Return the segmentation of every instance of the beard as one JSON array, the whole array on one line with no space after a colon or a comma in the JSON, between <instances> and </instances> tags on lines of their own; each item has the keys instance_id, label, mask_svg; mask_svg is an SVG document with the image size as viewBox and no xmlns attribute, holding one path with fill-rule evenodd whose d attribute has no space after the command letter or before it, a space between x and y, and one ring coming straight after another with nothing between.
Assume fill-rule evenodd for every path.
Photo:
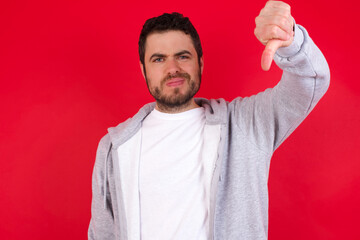
<instances>
[{"instance_id":1,"label":"beard","mask_svg":"<svg viewBox=\"0 0 360 240\"><path fill-rule=\"evenodd\" d=\"M187 106L193 98L195 94L199 91L201 82L201 74L199 70L198 75L198 80L194 79L191 79L191 77L188 73L184 72L180 72L167 76L161 80L160 85L153 88L149 85L148 79L145 74L147 86L150 93L154 98L160 108L169 110L172 109L180 109ZM163 90L165 85L167 81L173 78L177 78L179 77L185 79L188 86L185 93L181 93L179 88L174 88L170 94L164 94Z\"/></svg>"}]
</instances>

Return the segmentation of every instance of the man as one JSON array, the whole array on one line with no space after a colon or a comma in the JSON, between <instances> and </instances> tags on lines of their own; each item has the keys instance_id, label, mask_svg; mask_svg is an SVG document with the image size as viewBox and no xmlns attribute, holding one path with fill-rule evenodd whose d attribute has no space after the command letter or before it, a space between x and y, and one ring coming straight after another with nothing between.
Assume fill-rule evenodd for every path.
<instances>
[{"instance_id":1,"label":"man","mask_svg":"<svg viewBox=\"0 0 360 240\"><path fill-rule=\"evenodd\" d=\"M273 88L248 98L237 98L231 102L220 100L193 99L199 88L204 65L201 46L198 34L188 19L177 13L167 14L147 20L141 32L139 43L140 67L150 92L157 102L145 105L135 116L113 128L109 128L108 133L99 143L93 175L92 216L88 233L89 239L140 239L144 240L163 239L267 239L268 223L268 200L267 183L270 160L274 151L311 111L329 86L329 71L326 61L303 27L296 25L290 13L290 7L283 2L269 1L256 19L255 35L265 46L261 63L264 70L269 70L273 58L284 72L281 81Z\"/></svg>"}]
</instances>

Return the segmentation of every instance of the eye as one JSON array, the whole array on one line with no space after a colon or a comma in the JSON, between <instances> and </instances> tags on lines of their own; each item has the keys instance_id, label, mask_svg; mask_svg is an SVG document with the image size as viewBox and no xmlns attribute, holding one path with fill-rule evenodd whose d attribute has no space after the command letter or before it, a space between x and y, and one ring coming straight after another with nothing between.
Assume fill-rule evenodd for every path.
<instances>
[{"instance_id":1,"label":"eye","mask_svg":"<svg viewBox=\"0 0 360 240\"><path fill-rule=\"evenodd\" d=\"M152 61L155 62L163 62L164 60L164 58L162 58L158 57L160 58L156 58Z\"/></svg>"},{"instance_id":2,"label":"eye","mask_svg":"<svg viewBox=\"0 0 360 240\"><path fill-rule=\"evenodd\" d=\"M189 56L185 55L180 55L179 58L180 60L184 60L189 59Z\"/></svg>"}]
</instances>

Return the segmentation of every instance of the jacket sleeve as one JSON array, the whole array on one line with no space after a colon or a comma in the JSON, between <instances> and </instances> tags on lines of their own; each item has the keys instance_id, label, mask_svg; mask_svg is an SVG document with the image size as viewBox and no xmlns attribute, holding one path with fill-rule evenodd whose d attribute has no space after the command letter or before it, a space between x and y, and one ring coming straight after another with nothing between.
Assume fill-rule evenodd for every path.
<instances>
[{"instance_id":1,"label":"jacket sleeve","mask_svg":"<svg viewBox=\"0 0 360 240\"><path fill-rule=\"evenodd\" d=\"M95 240L106 240L115 239L114 225L114 216L112 206L110 192L106 189L109 189L107 177L107 168L106 166L108 163L107 159L111 146L109 135L107 135L102 138L100 142L97 150L95 163L93 171L92 180L92 193L91 214L91 218L88 230L88 239ZM105 193L107 195L105 198Z\"/></svg>"},{"instance_id":2,"label":"jacket sleeve","mask_svg":"<svg viewBox=\"0 0 360 240\"><path fill-rule=\"evenodd\" d=\"M253 96L245 98L237 98L231 103L234 110L232 114L238 127L259 149L271 154L296 128L312 110L327 90L330 82L330 73L328 65L323 55L302 26L296 24L294 40L290 46L278 49L274 57L275 62L283 71L281 81L274 88L265 90L265 91Z\"/></svg>"}]
</instances>

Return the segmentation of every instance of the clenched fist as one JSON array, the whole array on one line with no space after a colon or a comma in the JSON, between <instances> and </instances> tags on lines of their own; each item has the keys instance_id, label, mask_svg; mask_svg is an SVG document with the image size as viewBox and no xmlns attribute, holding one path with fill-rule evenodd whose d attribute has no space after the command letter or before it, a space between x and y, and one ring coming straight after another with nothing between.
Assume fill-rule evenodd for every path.
<instances>
[{"instance_id":1,"label":"clenched fist","mask_svg":"<svg viewBox=\"0 0 360 240\"><path fill-rule=\"evenodd\" d=\"M267 71L269 70L274 56L277 49L281 47L285 47L289 46L292 42L294 38L294 21L291 15L291 10L289 5L283 2L279 1L273 1L271 0L266 3L265 7L261 10L259 16L257 16L255 20L256 26L254 32L255 35L260 42L265 45L265 48L262 55L261 64L263 70Z\"/></svg>"}]
</instances>

